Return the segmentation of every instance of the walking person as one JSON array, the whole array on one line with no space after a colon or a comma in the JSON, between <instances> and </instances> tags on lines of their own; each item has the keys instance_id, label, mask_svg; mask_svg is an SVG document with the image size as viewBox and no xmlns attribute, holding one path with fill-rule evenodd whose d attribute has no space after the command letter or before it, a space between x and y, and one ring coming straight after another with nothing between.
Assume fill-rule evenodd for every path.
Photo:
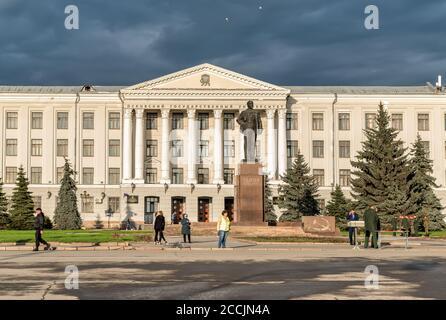
<instances>
[{"instance_id":1,"label":"walking person","mask_svg":"<svg viewBox=\"0 0 446 320\"><path fill-rule=\"evenodd\" d=\"M350 245L355 245L356 242L355 227L348 227ZM359 217L354 210L350 210L350 211L347 216L347 218L346 218L348 222L353 221L358 221L359 219Z\"/></svg>"},{"instance_id":2,"label":"walking person","mask_svg":"<svg viewBox=\"0 0 446 320\"><path fill-rule=\"evenodd\" d=\"M187 214L185 214L184 213L183 218L180 223L181 223L182 229L181 227L183 238L183 242L186 243L186 237L188 238L188 242L191 243L191 224Z\"/></svg>"},{"instance_id":3,"label":"walking person","mask_svg":"<svg viewBox=\"0 0 446 320\"><path fill-rule=\"evenodd\" d=\"M161 244L161 240L164 240L165 244L167 244L167 242L164 236L163 232L165 228L165 219L162 211L158 211L156 215L156 216L154 224L155 233L155 237L154 242L155 240L155 245L157 244Z\"/></svg>"},{"instance_id":4,"label":"walking person","mask_svg":"<svg viewBox=\"0 0 446 320\"><path fill-rule=\"evenodd\" d=\"M371 234L372 237L372 248L378 248L377 240L378 234L378 230L379 218L377 214L377 208L374 206L371 207L366 209L364 213L365 235L365 237L364 248L368 248L369 240Z\"/></svg>"},{"instance_id":5,"label":"walking person","mask_svg":"<svg viewBox=\"0 0 446 320\"><path fill-rule=\"evenodd\" d=\"M230 221L228 217L228 212L225 210L223 210L221 215L218 220L217 224L218 240L218 248L226 248L226 242L227 238L230 228Z\"/></svg>"},{"instance_id":6,"label":"walking person","mask_svg":"<svg viewBox=\"0 0 446 320\"><path fill-rule=\"evenodd\" d=\"M38 251L40 243L44 244L45 246L44 250L48 250L51 248L50 244L45 241L42 237L44 227L44 223L45 221L43 212L41 208L37 208L35 212L36 216L35 217L35 222L34 226L35 228L35 247L32 251Z\"/></svg>"}]
</instances>

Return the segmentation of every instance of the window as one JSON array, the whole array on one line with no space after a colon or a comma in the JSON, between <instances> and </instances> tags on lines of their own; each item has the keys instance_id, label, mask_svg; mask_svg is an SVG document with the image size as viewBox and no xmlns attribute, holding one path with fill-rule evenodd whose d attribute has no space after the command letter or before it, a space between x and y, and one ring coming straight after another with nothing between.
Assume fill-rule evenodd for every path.
<instances>
[{"instance_id":1,"label":"window","mask_svg":"<svg viewBox=\"0 0 446 320\"><path fill-rule=\"evenodd\" d=\"M172 113L172 130L179 129L183 129L183 117L184 117L183 113Z\"/></svg>"},{"instance_id":2,"label":"window","mask_svg":"<svg viewBox=\"0 0 446 320\"><path fill-rule=\"evenodd\" d=\"M198 184L209 184L209 169L207 168L198 168L198 178L197 180Z\"/></svg>"},{"instance_id":3,"label":"window","mask_svg":"<svg viewBox=\"0 0 446 320\"><path fill-rule=\"evenodd\" d=\"M198 113L199 129L201 130L205 130L209 129L209 114L207 113Z\"/></svg>"},{"instance_id":4,"label":"window","mask_svg":"<svg viewBox=\"0 0 446 320\"><path fill-rule=\"evenodd\" d=\"M154 213L158 210L159 198L157 197L145 197L145 206L144 223L147 224L153 224L154 220Z\"/></svg>"},{"instance_id":5,"label":"window","mask_svg":"<svg viewBox=\"0 0 446 320\"><path fill-rule=\"evenodd\" d=\"M146 122L146 129L149 130L156 130L157 128L157 120L158 116L157 113L153 113L153 112L151 113L147 113Z\"/></svg>"},{"instance_id":6,"label":"window","mask_svg":"<svg viewBox=\"0 0 446 320\"><path fill-rule=\"evenodd\" d=\"M339 157L342 158L350 158L350 141L346 140L347 141L339 141Z\"/></svg>"},{"instance_id":7,"label":"window","mask_svg":"<svg viewBox=\"0 0 446 320\"><path fill-rule=\"evenodd\" d=\"M366 113L365 116L365 125L366 129L370 129L375 128L376 124L376 114L374 113Z\"/></svg>"},{"instance_id":8,"label":"window","mask_svg":"<svg viewBox=\"0 0 446 320\"><path fill-rule=\"evenodd\" d=\"M403 114L392 114L391 117L392 128L400 131L403 130Z\"/></svg>"},{"instance_id":9,"label":"window","mask_svg":"<svg viewBox=\"0 0 446 320\"><path fill-rule=\"evenodd\" d=\"M120 140L118 139L110 139L109 142L109 156L112 157L119 157L120 155Z\"/></svg>"},{"instance_id":10,"label":"window","mask_svg":"<svg viewBox=\"0 0 446 320\"><path fill-rule=\"evenodd\" d=\"M90 185L94 183L94 168L83 168L82 173L82 181L84 185Z\"/></svg>"},{"instance_id":11,"label":"window","mask_svg":"<svg viewBox=\"0 0 446 320\"><path fill-rule=\"evenodd\" d=\"M323 113L313 113L312 116L312 129L315 130L323 130L324 125L323 120Z\"/></svg>"},{"instance_id":12,"label":"window","mask_svg":"<svg viewBox=\"0 0 446 320\"><path fill-rule=\"evenodd\" d=\"M42 129L43 115L43 113L41 112L32 112L31 115L31 128L34 129Z\"/></svg>"},{"instance_id":13,"label":"window","mask_svg":"<svg viewBox=\"0 0 446 320\"><path fill-rule=\"evenodd\" d=\"M313 176L315 181L318 186L324 186L325 184L324 173L324 169L313 169Z\"/></svg>"},{"instance_id":14,"label":"window","mask_svg":"<svg viewBox=\"0 0 446 320\"><path fill-rule=\"evenodd\" d=\"M224 130L233 130L234 128L234 121L235 117L234 113L224 113L223 120L223 126Z\"/></svg>"},{"instance_id":15,"label":"window","mask_svg":"<svg viewBox=\"0 0 446 320\"><path fill-rule=\"evenodd\" d=\"M66 139L57 139L57 148L56 153L57 151L57 156L62 157L68 157L68 140Z\"/></svg>"},{"instance_id":16,"label":"window","mask_svg":"<svg viewBox=\"0 0 446 320\"><path fill-rule=\"evenodd\" d=\"M57 129L68 129L68 112L57 112Z\"/></svg>"},{"instance_id":17,"label":"window","mask_svg":"<svg viewBox=\"0 0 446 320\"><path fill-rule=\"evenodd\" d=\"M31 167L31 184L41 184L42 182L42 168L40 167Z\"/></svg>"},{"instance_id":18,"label":"window","mask_svg":"<svg viewBox=\"0 0 446 320\"><path fill-rule=\"evenodd\" d=\"M109 184L114 185L116 185L120 184L120 168L109 168Z\"/></svg>"},{"instance_id":19,"label":"window","mask_svg":"<svg viewBox=\"0 0 446 320\"><path fill-rule=\"evenodd\" d=\"M297 157L299 150L298 145L298 141L296 140L288 140L287 143L287 157L289 158L293 158Z\"/></svg>"},{"instance_id":20,"label":"window","mask_svg":"<svg viewBox=\"0 0 446 320\"><path fill-rule=\"evenodd\" d=\"M339 130L350 130L350 114L348 113L339 113L338 118L339 116Z\"/></svg>"},{"instance_id":21,"label":"window","mask_svg":"<svg viewBox=\"0 0 446 320\"><path fill-rule=\"evenodd\" d=\"M297 130L298 128L298 114L296 113L287 113L286 116L286 129L289 130Z\"/></svg>"},{"instance_id":22,"label":"window","mask_svg":"<svg viewBox=\"0 0 446 320\"><path fill-rule=\"evenodd\" d=\"M94 140L92 139L84 139L83 142L83 152L82 150L83 157L93 157L94 155Z\"/></svg>"},{"instance_id":23,"label":"window","mask_svg":"<svg viewBox=\"0 0 446 320\"><path fill-rule=\"evenodd\" d=\"M94 129L94 113L92 112L84 112L83 115L83 129Z\"/></svg>"},{"instance_id":24,"label":"window","mask_svg":"<svg viewBox=\"0 0 446 320\"><path fill-rule=\"evenodd\" d=\"M83 196L81 203L82 203L81 209L82 213L94 213L94 197L89 195L87 196Z\"/></svg>"},{"instance_id":25,"label":"window","mask_svg":"<svg viewBox=\"0 0 446 320\"><path fill-rule=\"evenodd\" d=\"M8 184L12 184L16 182L17 172L17 167L6 167L6 172L5 183Z\"/></svg>"},{"instance_id":26,"label":"window","mask_svg":"<svg viewBox=\"0 0 446 320\"><path fill-rule=\"evenodd\" d=\"M34 156L42 156L42 140L40 139L32 139L31 142L31 155Z\"/></svg>"},{"instance_id":27,"label":"window","mask_svg":"<svg viewBox=\"0 0 446 320\"><path fill-rule=\"evenodd\" d=\"M158 182L157 177L157 169L155 168L146 168L146 183L149 184L156 184Z\"/></svg>"},{"instance_id":28,"label":"window","mask_svg":"<svg viewBox=\"0 0 446 320\"><path fill-rule=\"evenodd\" d=\"M118 197L108 197L108 206L109 212L114 213L120 212L120 198Z\"/></svg>"},{"instance_id":29,"label":"window","mask_svg":"<svg viewBox=\"0 0 446 320\"><path fill-rule=\"evenodd\" d=\"M234 169L230 168L225 168L224 171L224 180L225 184L234 184Z\"/></svg>"},{"instance_id":30,"label":"window","mask_svg":"<svg viewBox=\"0 0 446 320\"><path fill-rule=\"evenodd\" d=\"M172 157L182 157L183 155L183 141L181 140L173 140L172 143Z\"/></svg>"},{"instance_id":31,"label":"window","mask_svg":"<svg viewBox=\"0 0 446 320\"><path fill-rule=\"evenodd\" d=\"M422 144L427 156L427 158L430 158L430 145L429 141L421 141Z\"/></svg>"},{"instance_id":32,"label":"window","mask_svg":"<svg viewBox=\"0 0 446 320\"><path fill-rule=\"evenodd\" d=\"M172 184L183 184L183 169L181 168L172 168Z\"/></svg>"},{"instance_id":33,"label":"window","mask_svg":"<svg viewBox=\"0 0 446 320\"><path fill-rule=\"evenodd\" d=\"M418 114L418 130L421 131L429 131L429 114L423 113L422 114Z\"/></svg>"},{"instance_id":34,"label":"window","mask_svg":"<svg viewBox=\"0 0 446 320\"><path fill-rule=\"evenodd\" d=\"M235 157L235 141L233 140L225 140L224 143L224 157Z\"/></svg>"},{"instance_id":35,"label":"window","mask_svg":"<svg viewBox=\"0 0 446 320\"><path fill-rule=\"evenodd\" d=\"M208 157L209 155L209 141L205 140L200 140L199 147L199 157L201 158Z\"/></svg>"},{"instance_id":36,"label":"window","mask_svg":"<svg viewBox=\"0 0 446 320\"><path fill-rule=\"evenodd\" d=\"M33 196L32 199L33 199L34 209L35 210L42 207L42 197L40 196Z\"/></svg>"},{"instance_id":37,"label":"window","mask_svg":"<svg viewBox=\"0 0 446 320\"><path fill-rule=\"evenodd\" d=\"M350 170L346 169L341 169L339 175L339 182L341 187L346 187L350 186Z\"/></svg>"},{"instance_id":38,"label":"window","mask_svg":"<svg viewBox=\"0 0 446 320\"><path fill-rule=\"evenodd\" d=\"M57 177L55 178L57 179L56 183L59 184L60 184L62 179L63 179L64 173L64 167L57 167L56 174Z\"/></svg>"},{"instance_id":39,"label":"window","mask_svg":"<svg viewBox=\"0 0 446 320\"><path fill-rule=\"evenodd\" d=\"M109 129L113 130L120 129L120 113L118 112L110 112L109 115Z\"/></svg>"},{"instance_id":40,"label":"window","mask_svg":"<svg viewBox=\"0 0 446 320\"><path fill-rule=\"evenodd\" d=\"M7 112L6 115L7 120L6 123L7 129L17 129L18 127L18 113L16 112Z\"/></svg>"},{"instance_id":41,"label":"window","mask_svg":"<svg viewBox=\"0 0 446 320\"><path fill-rule=\"evenodd\" d=\"M6 156L17 156L17 139L6 139Z\"/></svg>"},{"instance_id":42,"label":"window","mask_svg":"<svg viewBox=\"0 0 446 320\"><path fill-rule=\"evenodd\" d=\"M324 141L320 140L313 140L313 158L324 158Z\"/></svg>"},{"instance_id":43,"label":"window","mask_svg":"<svg viewBox=\"0 0 446 320\"><path fill-rule=\"evenodd\" d=\"M157 157L158 155L158 141L156 140L146 140L146 156L149 157Z\"/></svg>"}]
</instances>

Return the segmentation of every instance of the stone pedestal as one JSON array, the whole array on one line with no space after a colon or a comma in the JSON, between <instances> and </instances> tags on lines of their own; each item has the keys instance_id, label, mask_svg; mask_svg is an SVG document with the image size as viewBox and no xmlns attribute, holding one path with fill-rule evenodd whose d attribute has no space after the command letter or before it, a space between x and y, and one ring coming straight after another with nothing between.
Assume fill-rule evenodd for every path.
<instances>
[{"instance_id":1,"label":"stone pedestal","mask_svg":"<svg viewBox=\"0 0 446 320\"><path fill-rule=\"evenodd\" d=\"M243 163L239 165L239 173L236 177L235 186L235 223L242 225L264 225L264 177L262 173L262 168L261 164L253 163Z\"/></svg>"}]
</instances>

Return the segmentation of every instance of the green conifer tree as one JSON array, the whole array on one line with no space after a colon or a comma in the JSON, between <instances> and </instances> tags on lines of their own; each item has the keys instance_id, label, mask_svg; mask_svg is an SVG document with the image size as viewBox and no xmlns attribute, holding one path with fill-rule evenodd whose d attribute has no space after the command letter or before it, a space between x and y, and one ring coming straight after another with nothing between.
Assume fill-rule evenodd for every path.
<instances>
[{"instance_id":1,"label":"green conifer tree","mask_svg":"<svg viewBox=\"0 0 446 320\"><path fill-rule=\"evenodd\" d=\"M412 214L417 216L417 225L418 225L427 232L430 230L439 230L444 229L446 225L444 221L444 217L440 210L445 208L441 205L440 201L434 192L434 188L438 187L435 182L435 178L432 176L433 170L433 161L429 159L427 151L424 147L420 136L418 135L416 140L412 145L410 155L411 153L411 158L409 162L410 171L409 194L409 202L408 214Z\"/></svg>"},{"instance_id":2,"label":"green conifer tree","mask_svg":"<svg viewBox=\"0 0 446 320\"><path fill-rule=\"evenodd\" d=\"M316 199L318 196L318 187L312 175L310 175L310 169L303 156L299 151L297 156L291 168L288 169L285 174L281 177L284 183L279 186L279 207L286 210L281 216L279 221L299 221L303 215L312 215L319 214L320 210L319 205Z\"/></svg>"},{"instance_id":3,"label":"green conifer tree","mask_svg":"<svg viewBox=\"0 0 446 320\"><path fill-rule=\"evenodd\" d=\"M390 117L382 103L380 103L375 123L375 127L364 130L365 140L362 144L362 149L358 153L355 160L351 162L352 167L356 169L352 173L353 177L351 182L352 188L351 196L356 200L357 209L361 210L371 206L376 206L382 223L390 224L393 219L393 212L402 212L406 209L403 207L395 207L396 202L401 205L402 201L395 202L395 191L400 198L407 190L407 183L409 171L406 151L401 140L397 138L398 131L390 127ZM387 211L392 207L392 212Z\"/></svg>"},{"instance_id":4,"label":"green conifer tree","mask_svg":"<svg viewBox=\"0 0 446 320\"><path fill-rule=\"evenodd\" d=\"M337 227L345 229L347 226L347 222L346 217L348 212L351 208L351 203L345 196L340 186L336 185L335 189L331 193L331 198L326 207L327 214L331 216L335 216Z\"/></svg>"},{"instance_id":5,"label":"green conifer tree","mask_svg":"<svg viewBox=\"0 0 446 320\"><path fill-rule=\"evenodd\" d=\"M265 179L264 184L265 182L264 189L264 203L265 221L270 222L276 222L278 217L277 216L275 212L273 203L272 192L271 188L269 184L269 179L267 175L265 175Z\"/></svg>"},{"instance_id":6,"label":"green conifer tree","mask_svg":"<svg viewBox=\"0 0 446 320\"><path fill-rule=\"evenodd\" d=\"M69 230L73 230L80 229L82 225L82 221L78 210L77 199L77 195L76 193L77 189L76 184L74 180L74 172L68 160L69 159L65 159L64 171L64 175L61 181L61 186L58 195L58 202L54 214L54 224L57 229Z\"/></svg>"},{"instance_id":7,"label":"green conifer tree","mask_svg":"<svg viewBox=\"0 0 446 320\"><path fill-rule=\"evenodd\" d=\"M24 169L21 165L17 173L16 186L13 191L11 202L10 217L10 222L9 226L11 229L22 230L28 230L33 229L34 225L34 205L32 197L32 193L28 189L29 182L25 175Z\"/></svg>"},{"instance_id":8,"label":"green conifer tree","mask_svg":"<svg viewBox=\"0 0 446 320\"><path fill-rule=\"evenodd\" d=\"M0 181L0 229L6 229L8 226L10 222L10 218L8 213L7 210L8 201L7 200L6 195L3 191L3 184L1 180Z\"/></svg>"}]
</instances>

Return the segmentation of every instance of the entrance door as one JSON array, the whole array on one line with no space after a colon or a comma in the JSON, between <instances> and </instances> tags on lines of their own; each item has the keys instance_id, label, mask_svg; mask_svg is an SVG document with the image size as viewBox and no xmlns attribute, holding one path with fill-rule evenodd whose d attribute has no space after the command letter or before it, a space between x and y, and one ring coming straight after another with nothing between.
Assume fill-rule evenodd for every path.
<instances>
[{"instance_id":1,"label":"entrance door","mask_svg":"<svg viewBox=\"0 0 446 320\"><path fill-rule=\"evenodd\" d=\"M233 218L234 210L234 198L232 197L225 197L224 202L224 207L227 212L228 212L228 216L231 221L233 221L234 217Z\"/></svg>"},{"instance_id":2,"label":"entrance door","mask_svg":"<svg viewBox=\"0 0 446 320\"><path fill-rule=\"evenodd\" d=\"M158 212L159 197L145 197L145 202L144 219L144 223L147 224L153 224L154 220L154 214L157 210Z\"/></svg>"},{"instance_id":3,"label":"entrance door","mask_svg":"<svg viewBox=\"0 0 446 320\"><path fill-rule=\"evenodd\" d=\"M185 197L172 197L171 202L171 215L172 223L174 224L178 224L184 212Z\"/></svg>"},{"instance_id":4,"label":"entrance door","mask_svg":"<svg viewBox=\"0 0 446 320\"><path fill-rule=\"evenodd\" d=\"M212 202L212 198L204 197L202 198L198 198L198 222L209 222L210 209L210 205Z\"/></svg>"}]
</instances>

